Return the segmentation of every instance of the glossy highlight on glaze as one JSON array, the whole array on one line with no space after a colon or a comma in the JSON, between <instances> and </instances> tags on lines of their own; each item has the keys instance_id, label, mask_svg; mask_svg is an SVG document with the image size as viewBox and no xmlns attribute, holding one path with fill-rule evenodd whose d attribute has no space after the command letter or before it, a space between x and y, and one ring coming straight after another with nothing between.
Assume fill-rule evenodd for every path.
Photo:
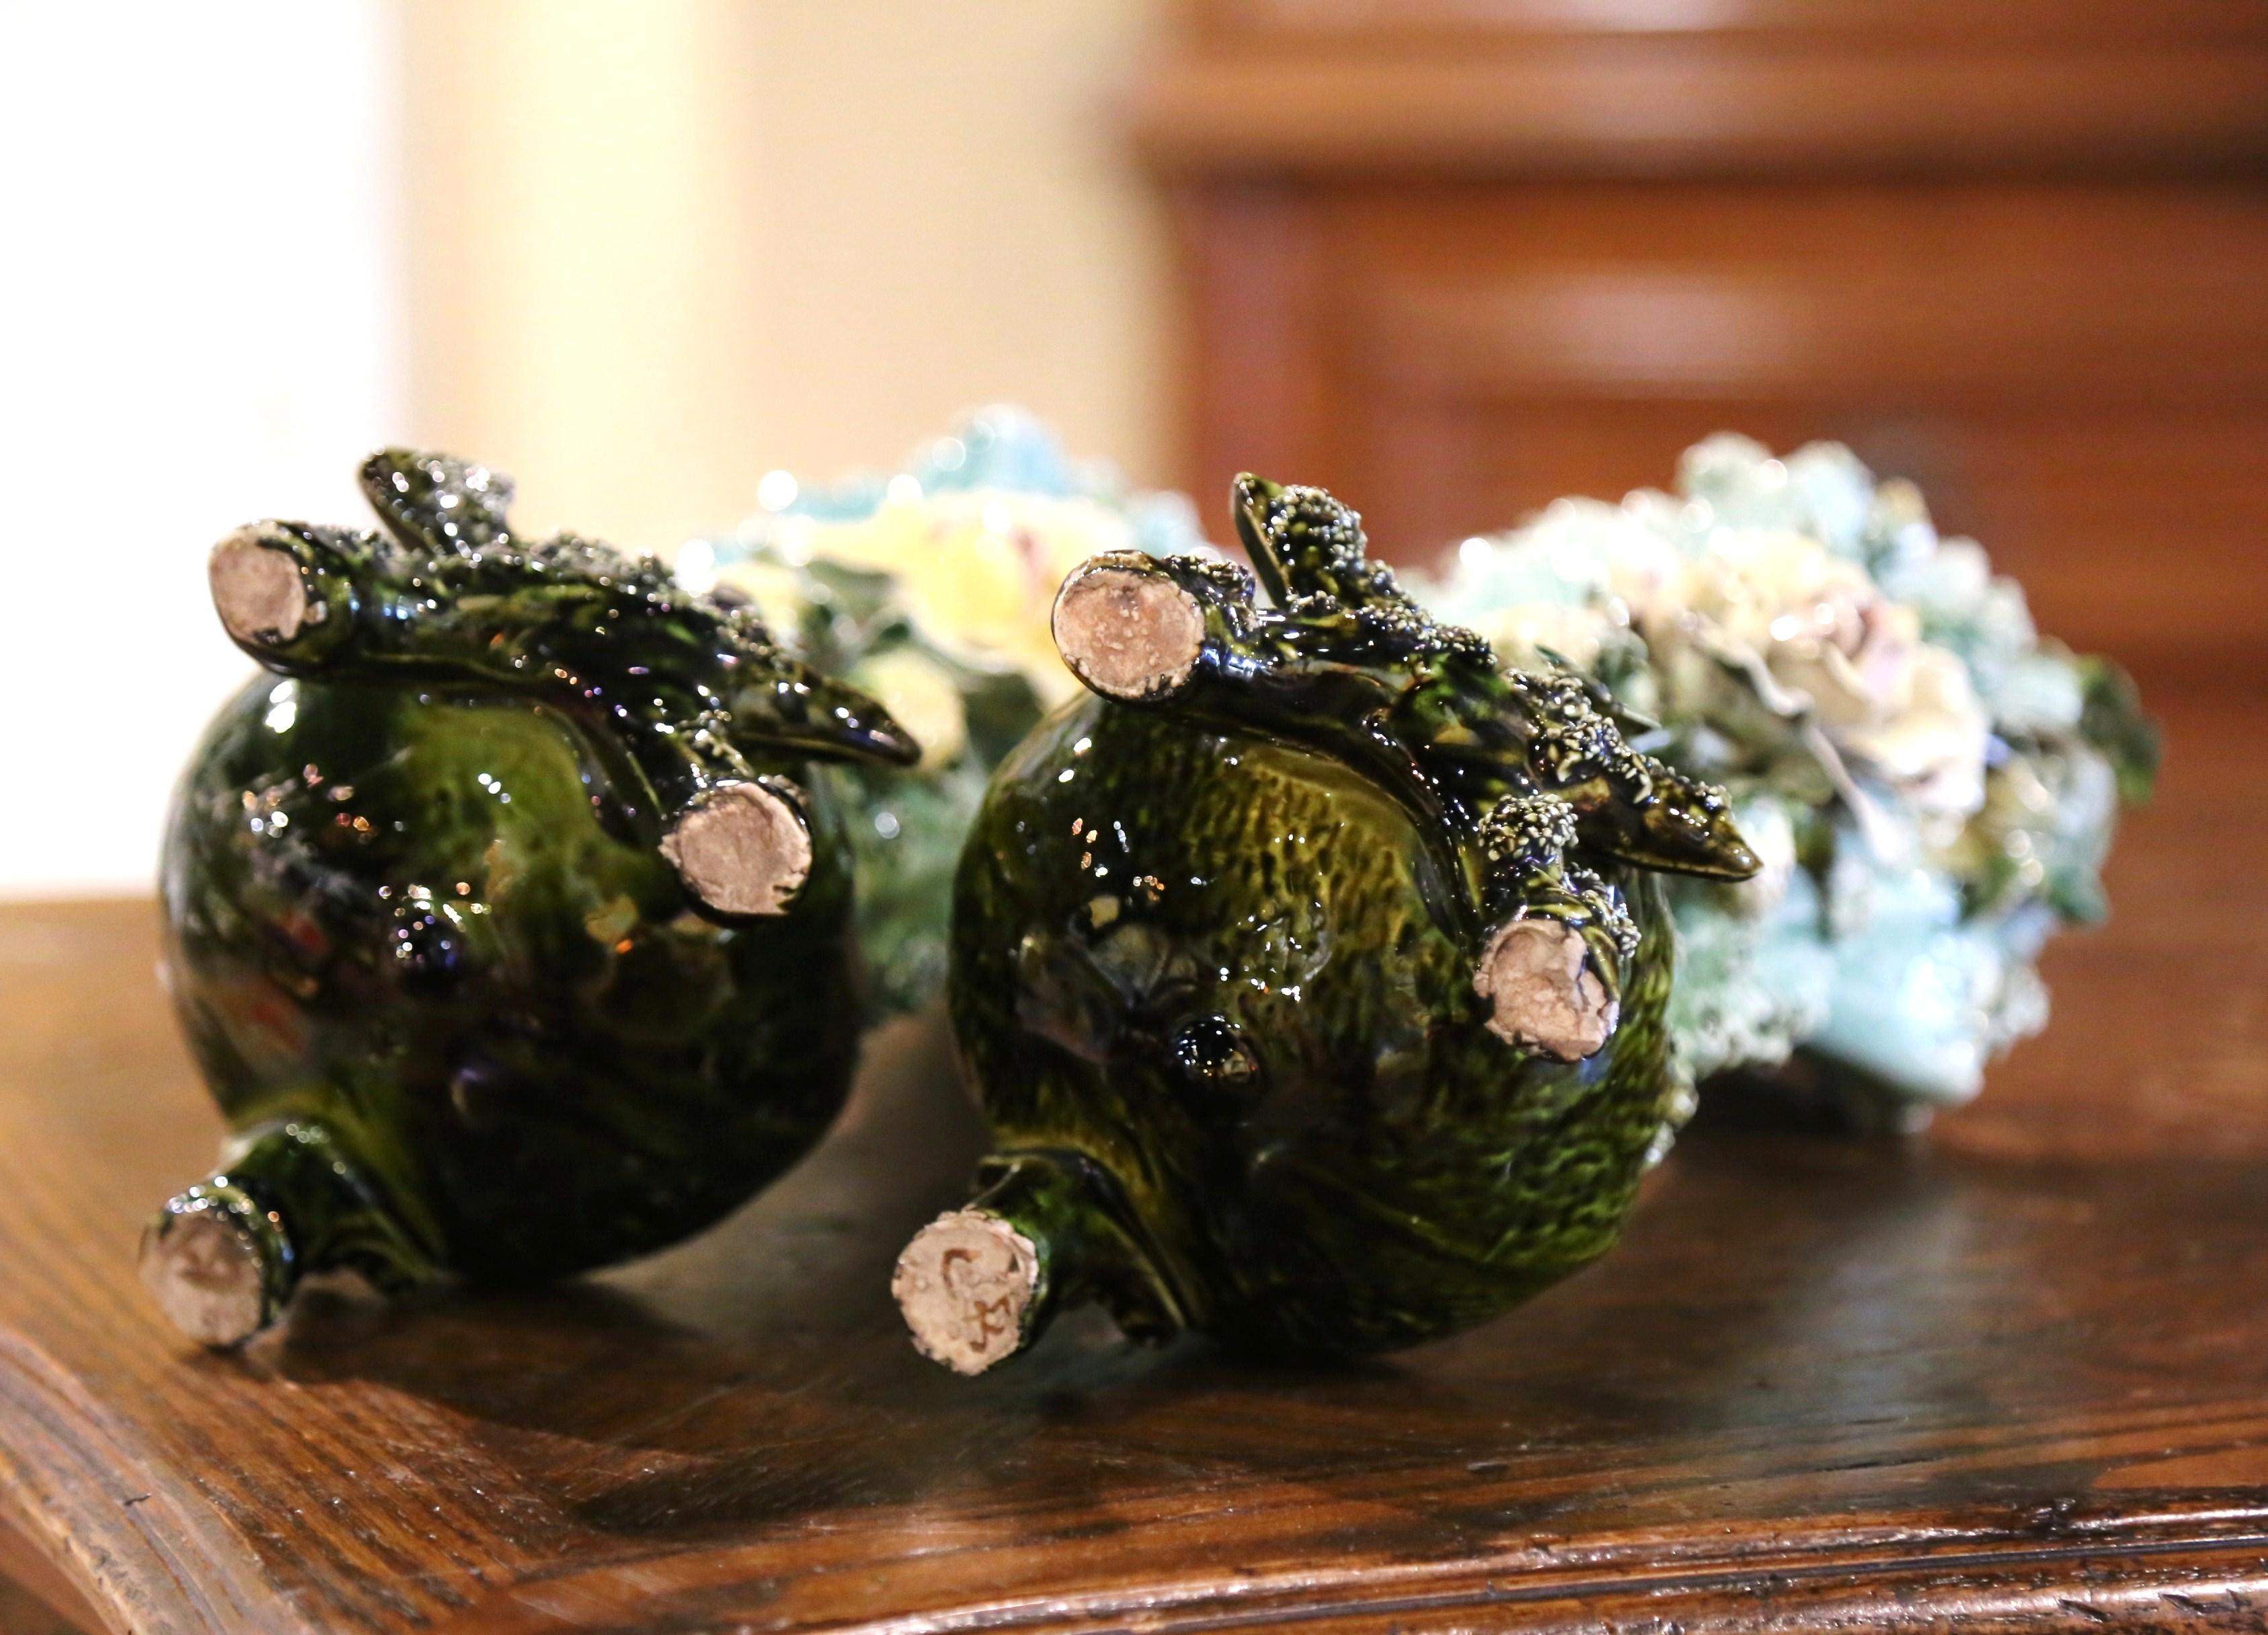
<instances>
[{"instance_id":1,"label":"glossy highlight on glaze","mask_svg":"<svg viewBox=\"0 0 2268 1635\"><path fill-rule=\"evenodd\" d=\"M144 1276L169 1316L195 1339L233 1344L274 1322L303 1276L342 1269L392 1293L446 1278L515 1285L566 1275L666 1246L733 1209L806 1150L840 1108L858 1045L848 852L811 761L909 764L918 751L878 704L784 653L747 611L683 591L658 565L572 536L529 542L509 531L507 478L445 456L387 450L361 470L382 533L273 522L239 530L213 551L214 600L231 634L266 670L217 717L177 790L162 863L168 983L194 1051L234 1133L221 1168L170 1201L144 1237Z\"/></svg>"},{"instance_id":2,"label":"glossy highlight on glaze","mask_svg":"<svg viewBox=\"0 0 2268 1635\"><path fill-rule=\"evenodd\" d=\"M1432 620L1367 557L1358 517L1323 492L1242 477L1232 498L1236 526L1270 601L1240 569L1189 558L1105 556L1071 575L1057 605L1057 637L1089 693L1046 720L1000 767L968 838L957 874L950 1008L967 1071L990 1116L995 1141L972 1202L917 1234L899 1263L895 1290L921 1348L968 1374L1021 1351L1067 1305L1098 1300L1137 1338L1200 1329L1243 1349L1299 1359L1404 1346L1492 1316L1605 1251L1616 1234L1672 1101L1662 1023L1672 954L1653 870L1742 879L1756 866L1716 792L1628 748L1602 693L1570 674L1504 674L1480 637Z\"/></svg>"}]
</instances>

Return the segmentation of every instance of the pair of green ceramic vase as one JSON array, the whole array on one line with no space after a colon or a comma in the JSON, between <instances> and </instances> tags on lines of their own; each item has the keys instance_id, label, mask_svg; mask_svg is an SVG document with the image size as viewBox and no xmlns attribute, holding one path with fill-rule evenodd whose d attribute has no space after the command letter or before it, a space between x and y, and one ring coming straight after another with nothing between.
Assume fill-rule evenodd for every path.
<instances>
[{"instance_id":1,"label":"pair of green ceramic vase","mask_svg":"<svg viewBox=\"0 0 2268 1635\"><path fill-rule=\"evenodd\" d=\"M1055 602L1055 638L1086 692L1038 725L999 768L963 848L954 895L948 1002L964 1067L994 1135L971 1201L916 1235L893 1286L921 1350L968 1374L1017 1353L1067 1306L1099 1302L1136 1338L1200 1329L1233 1346L1293 1359L1389 1350L1486 1319L1594 1258L1612 1244L1674 1099L1662 1021L1672 959L1656 871L1741 879L1756 869L1719 794L1629 748L1607 696L1572 675L1505 674L1479 637L1435 622L1367 559L1358 518L1326 494L1242 478L1231 507L1255 575L1201 559L1106 555L1072 573ZM564 1276L654 1250L709 1226L779 1175L823 1133L846 1095L864 1021L843 803L818 763L910 764L919 748L875 703L786 653L746 607L687 592L658 566L580 539L516 537L504 478L452 459L390 450L362 469L379 531L261 523L214 549L210 583L223 623L267 672L223 711L183 780L166 844L167 972L195 1052L236 1133L222 1170L170 1200L144 1238L143 1275L172 1321L197 1341L233 1344L271 1325L307 1273L351 1270L389 1293L443 1281L506 1286Z\"/></svg>"}]
</instances>

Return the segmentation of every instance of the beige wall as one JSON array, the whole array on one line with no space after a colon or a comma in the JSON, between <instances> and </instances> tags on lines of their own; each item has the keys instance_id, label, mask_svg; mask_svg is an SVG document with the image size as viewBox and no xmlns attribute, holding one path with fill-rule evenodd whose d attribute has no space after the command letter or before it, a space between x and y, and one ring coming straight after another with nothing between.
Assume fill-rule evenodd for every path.
<instances>
[{"instance_id":1,"label":"beige wall","mask_svg":"<svg viewBox=\"0 0 2268 1635\"><path fill-rule=\"evenodd\" d=\"M1113 96L1141 49L1152 0L406 0L401 8L407 136L411 437L487 459L519 476L525 519L651 546L729 524L751 508L761 473L784 465L808 479L895 459L967 406L1010 398L1049 417L1079 452L1111 455L1138 478L1163 477L1161 227L1113 116Z\"/></svg>"},{"instance_id":2,"label":"beige wall","mask_svg":"<svg viewBox=\"0 0 2268 1635\"><path fill-rule=\"evenodd\" d=\"M0 572L17 593L0 601L0 694L10 704L0 734L0 897L150 891L169 790L217 703L243 685L253 667L213 618L204 571L207 549L230 529L265 515L350 521L363 514L354 467L400 426L395 67L384 0L232 0L227 5L0 4Z\"/></svg>"}]
</instances>

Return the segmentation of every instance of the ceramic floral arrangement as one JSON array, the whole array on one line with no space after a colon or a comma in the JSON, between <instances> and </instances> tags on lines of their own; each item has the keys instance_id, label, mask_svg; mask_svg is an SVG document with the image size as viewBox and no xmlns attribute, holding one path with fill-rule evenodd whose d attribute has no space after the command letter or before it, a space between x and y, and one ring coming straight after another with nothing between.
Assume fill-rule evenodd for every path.
<instances>
[{"instance_id":1,"label":"ceramic floral arrangement","mask_svg":"<svg viewBox=\"0 0 2268 1635\"><path fill-rule=\"evenodd\" d=\"M2048 1000L2035 960L2057 929L2102 917L2102 868L2121 805L2143 799L2155 772L2156 740L2122 671L2038 636L2016 583L1994 574L1976 541L1940 536L1911 482L1876 480L1845 447L1814 443L1781 460L1751 440L1727 434L1687 451L1674 493L1640 490L1619 504L1564 498L1513 533L1465 541L1450 572L1424 593L1442 615L1482 631L1515 667L1572 666L1660 726L1637 741L1687 773L1727 784L1764 871L1742 886L1672 883L1681 949L1670 1023L1684 1067L1697 1080L1733 1070L1780 1070L1853 1108L1905 1123L1977 1094L1988 1060L2045 1023Z\"/></svg>"},{"instance_id":2,"label":"ceramic floral arrangement","mask_svg":"<svg viewBox=\"0 0 2268 1635\"><path fill-rule=\"evenodd\" d=\"M1087 558L1107 552L1206 553L1191 505L1182 495L1130 491L1108 468L1073 461L1035 419L1014 409L992 408L926 446L900 471L811 490L777 472L760 489L762 507L733 535L681 548L674 563L681 582L753 605L767 625L816 667L874 695L924 748L917 771L872 776L854 767L830 770L854 816L850 830L858 877L858 923L872 1001L880 1012L917 1006L944 988L952 870L993 768L1044 714L1080 690L1049 636L1049 611L1062 579Z\"/></svg>"}]
</instances>

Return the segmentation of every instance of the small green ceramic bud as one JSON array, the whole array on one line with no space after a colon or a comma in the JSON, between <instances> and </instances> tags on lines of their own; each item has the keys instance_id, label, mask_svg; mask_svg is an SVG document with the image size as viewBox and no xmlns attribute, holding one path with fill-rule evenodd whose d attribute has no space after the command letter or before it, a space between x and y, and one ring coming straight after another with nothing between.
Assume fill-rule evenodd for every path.
<instances>
[{"instance_id":1,"label":"small green ceramic bud","mask_svg":"<svg viewBox=\"0 0 2268 1635\"><path fill-rule=\"evenodd\" d=\"M205 1344L234 1344L272 1322L306 1273L348 1269L390 1293L446 1278L514 1285L569 1274L665 1246L733 1208L808 1148L840 1108L856 1050L849 865L836 816L808 776L811 760L910 763L917 749L875 703L781 652L750 614L685 592L655 565L570 536L527 542L509 531L507 480L456 460L389 450L362 470L382 534L270 521L237 531L211 553L213 600L228 633L269 671L220 712L182 779L162 865L169 981L194 1051L235 1133L220 1170L172 1199L144 1235L144 1279L180 1329Z\"/></svg>"},{"instance_id":2,"label":"small green ceramic bud","mask_svg":"<svg viewBox=\"0 0 2268 1635\"><path fill-rule=\"evenodd\" d=\"M1066 579L1054 611L1057 645L1090 692L1042 724L1000 767L969 836L957 874L950 1006L966 1069L989 1111L995 1148L973 1200L917 1234L900 1262L895 1288L920 1348L969 1374L1020 1352L1068 1305L1096 1300L1139 1338L1197 1329L1245 1350L1301 1359L1412 1344L1495 1315L1602 1254L1614 1241L1674 1098L1662 1021L1672 958L1654 869L1742 879L1756 868L1719 793L1631 750L1587 686L1570 675L1504 675L1481 638L1430 619L1366 554L1359 519L1324 493L1245 478L1234 489L1235 521L1272 606L1240 570L1185 559L1101 556Z\"/></svg>"}]
</instances>

